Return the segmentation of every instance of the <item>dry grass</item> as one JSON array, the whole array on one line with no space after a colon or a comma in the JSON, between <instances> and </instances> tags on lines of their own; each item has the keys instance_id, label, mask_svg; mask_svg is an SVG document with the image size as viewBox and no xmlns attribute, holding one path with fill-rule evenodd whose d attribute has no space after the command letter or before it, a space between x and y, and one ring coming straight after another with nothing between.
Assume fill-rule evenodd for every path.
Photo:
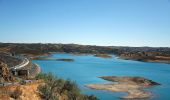
<instances>
[{"instance_id":1,"label":"dry grass","mask_svg":"<svg viewBox=\"0 0 170 100\"><path fill-rule=\"evenodd\" d=\"M13 92L17 89L18 89L22 92L18 98L20 100L41 100L41 97L38 91L37 90L38 86L44 83L43 82L42 80L41 80L39 80L25 85L20 85L10 86L4 87L0 87L1 92L2 91L6 90L7 91ZM10 94L6 93L8 94L3 93L5 94L0 94L0 98L1 98L0 100L12 100L12 97L11 99Z\"/></svg>"}]
</instances>

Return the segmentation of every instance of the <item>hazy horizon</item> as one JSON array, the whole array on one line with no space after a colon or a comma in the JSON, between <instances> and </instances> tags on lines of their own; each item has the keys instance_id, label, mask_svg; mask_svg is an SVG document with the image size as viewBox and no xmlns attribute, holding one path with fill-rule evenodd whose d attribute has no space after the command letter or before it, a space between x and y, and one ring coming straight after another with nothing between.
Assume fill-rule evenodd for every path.
<instances>
[{"instance_id":1,"label":"hazy horizon","mask_svg":"<svg viewBox=\"0 0 170 100\"><path fill-rule=\"evenodd\" d=\"M54 43L46 42L48 43L36 42L0 42L1 43L5 43L9 44L7 43L11 44L9 43L13 44L17 43L15 44L63 44L67 45L71 44L80 45L84 45L85 46L90 44L83 44L73 43ZM121 45L99 45L91 44L89 45L92 46L104 46L108 47L106 46L110 47L114 46L112 47L147 47L154 48L158 48L160 47L159 46L154 46L156 47L152 46L133 46L123 45L125 46ZM170 48L170 47L167 46L167 47L164 46L164 47L163 46L161 47L159 48L165 48Z\"/></svg>"},{"instance_id":2,"label":"hazy horizon","mask_svg":"<svg viewBox=\"0 0 170 100\"><path fill-rule=\"evenodd\" d=\"M111 46L121 46L142 47L146 46L151 47L170 47L170 1L168 0L104 0L42 0L0 0L0 42L19 43L53 43L72 44L70 43L86 45Z\"/></svg>"}]
</instances>

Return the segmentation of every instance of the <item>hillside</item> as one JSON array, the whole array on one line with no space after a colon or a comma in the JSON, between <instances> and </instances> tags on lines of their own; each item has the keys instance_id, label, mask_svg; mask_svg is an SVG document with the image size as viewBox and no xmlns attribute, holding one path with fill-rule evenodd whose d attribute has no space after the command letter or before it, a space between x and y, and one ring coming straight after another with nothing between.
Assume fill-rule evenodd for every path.
<instances>
[{"instance_id":1,"label":"hillside","mask_svg":"<svg viewBox=\"0 0 170 100\"><path fill-rule=\"evenodd\" d=\"M0 52L4 52L12 54L22 54L31 57L43 55L49 55L50 53L57 52L61 52L78 54L82 53L89 54L96 54L100 55L100 54L104 55L109 54L113 54L124 59L129 59L143 61L163 62L165 62L170 63L170 48L166 47L128 47L110 46L99 46L87 45L69 44L49 44L51 43L45 44L38 43L32 44L14 43L0 43Z\"/></svg>"}]
</instances>

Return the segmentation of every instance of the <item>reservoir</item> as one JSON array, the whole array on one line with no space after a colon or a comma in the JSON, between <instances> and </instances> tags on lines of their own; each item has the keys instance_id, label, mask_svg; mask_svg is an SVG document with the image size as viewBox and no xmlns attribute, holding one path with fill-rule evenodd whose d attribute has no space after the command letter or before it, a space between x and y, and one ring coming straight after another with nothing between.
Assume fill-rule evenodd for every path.
<instances>
[{"instance_id":1,"label":"reservoir","mask_svg":"<svg viewBox=\"0 0 170 100\"><path fill-rule=\"evenodd\" d=\"M138 76L150 79L161 84L160 86L155 86L148 89L146 90L149 91L154 95L150 98L146 99L147 100L170 100L170 64L159 63L143 62L128 60L119 59L113 55L112 58L105 58L95 57L92 55L78 55L62 53L57 53L50 56L48 57L51 59L73 59L75 60L70 62L66 61L48 60L34 60L33 62L38 64L41 66L42 72L51 72L59 77L72 80L76 82L80 88L82 92L83 93L91 95L92 94L96 96L101 100L121 100L120 96L124 96L127 94L125 93L113 92L102 90L94 90L86 87L84 86L88 84L109 83L111 82L98 78L101 76Z\"/></svg>"}]
</instances>

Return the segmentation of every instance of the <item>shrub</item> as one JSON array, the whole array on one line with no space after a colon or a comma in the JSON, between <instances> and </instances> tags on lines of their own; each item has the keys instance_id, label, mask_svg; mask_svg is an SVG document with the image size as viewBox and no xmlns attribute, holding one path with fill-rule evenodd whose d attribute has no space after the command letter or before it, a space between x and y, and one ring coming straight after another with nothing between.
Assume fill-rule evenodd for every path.
<instances>
[{"instance_id":1,"label":"shrub","mask_svg":"<svg viewBox=\"0 0 170 100\"><path fill-rule=\"evenodd\" d=\"M45 85L39 86L38 89L43 96L44 99L47 100L58 100L60 96L64 96L63 95L68 97L69 99L70 100L99 100L94 96L90 96L84 95L80 93L80 90L75 82L68 80L64 80L55 76L51 73L45 74L42 73L40 74L35 78L39 79L43 79L45 81Z\"/></svg>"}]
</instances>

